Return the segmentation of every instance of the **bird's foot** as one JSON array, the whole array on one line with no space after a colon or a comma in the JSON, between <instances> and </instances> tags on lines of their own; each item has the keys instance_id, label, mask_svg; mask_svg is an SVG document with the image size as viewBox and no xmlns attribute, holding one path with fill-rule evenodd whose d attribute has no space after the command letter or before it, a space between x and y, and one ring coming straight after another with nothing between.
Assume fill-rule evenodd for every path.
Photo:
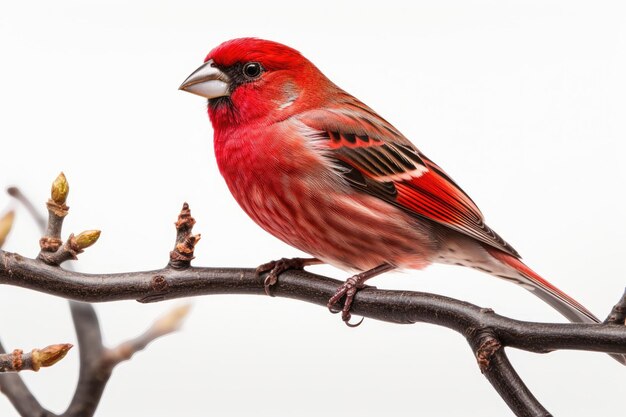
<instances>
[{"instance_id":1,"label":"bird's foot","mask_svg":"<svg viewBox=\"0 0 626 417\"><path fill-rule=\"evenodd\" d=\"M348 327L358 327L363 321L363 317L358 323L350 323L351 315L350 311L353 301L355 295L358 291L367 286L363 283L369 278L367 277L363 278L363 274L358 274L349 278L338 288L333 296L329 300L327 306L331 313L335 314L341 312L342 319ZM340 300L340 299L345 296L345 300L341 309L336 307Z\"/></svg>"},{"instance_id":2,"label":"bird's foot","mask_svg":"<svg viewBox=\"0 0 626 417\"><path fill-rule=\"evenodd\" d=\"M395 269L393 265L385 263L366 271L360 273L349 278L338 288L333 296L329 300L327 306L331 313L342 313L342 319L347 326L352 327L357 327L363 322L363 318L358 322L354 324L350 323L351 315L350 310L356 293L361 289L368 287L365 283L367 280L390 270ZM340 309L336 308L336 306L345 295L345 300L342 308Z\"/></svg>"},{"instance_id":3,"label":"bird's foot","mask_svg":"<svg viewBox=\"0 0 626 417\"><path fill-rule=\"evenodd\" d=\"M281 258L283 259L268 262L257 267L256 272L257 278L264 273L269 272L264 281L264 287L265 293L269 296L273 296L271 293L271 287L277 283L278 277L281 273L291 269L296 269L300 270L307 266L321 264L322 262L316 258Z\"/></svg>"}]
</instances>

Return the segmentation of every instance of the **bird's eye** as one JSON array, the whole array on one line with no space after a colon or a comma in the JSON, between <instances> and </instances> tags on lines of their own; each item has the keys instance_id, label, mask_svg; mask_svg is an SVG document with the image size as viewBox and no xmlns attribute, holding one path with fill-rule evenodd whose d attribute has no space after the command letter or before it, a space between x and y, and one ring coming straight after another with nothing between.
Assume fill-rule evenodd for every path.
<instances>
[{"instance_id":1,"label":"bird's eye","mask_svg":"<svg viewBox=\"0 0 626 417\"><path fill-rule=\"evenodd\" d=\"M243 72L245 76L252 79L256 78L260 76L262 71L262 68L260 64L255 62L252 62L245 64L243 68Z\"/></svg>"}]
</instances>

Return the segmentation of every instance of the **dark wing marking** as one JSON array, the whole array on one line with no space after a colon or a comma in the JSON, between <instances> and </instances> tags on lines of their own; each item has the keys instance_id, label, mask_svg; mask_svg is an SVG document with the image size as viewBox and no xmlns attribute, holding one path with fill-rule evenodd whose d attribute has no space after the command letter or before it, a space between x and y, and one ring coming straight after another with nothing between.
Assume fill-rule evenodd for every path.
<instances>
[{"instance_id":1,"label":"dark wing marking","mask_svg":"<svg viewBox=\"0 0 626 417\"><path fill-rule=\"evenodd\" d=\"M310 137L320 142L326 155L337 168L337 172L354 188L384 200L418 217L425 218L446 226L519 258L518 252L486 225L481 212L468 195L438 166L426 157L391 125L363 104L346 94L344 102L339 102L339 107L309 111L297 118L312 130Z\"/></svg>"}]
</instances>

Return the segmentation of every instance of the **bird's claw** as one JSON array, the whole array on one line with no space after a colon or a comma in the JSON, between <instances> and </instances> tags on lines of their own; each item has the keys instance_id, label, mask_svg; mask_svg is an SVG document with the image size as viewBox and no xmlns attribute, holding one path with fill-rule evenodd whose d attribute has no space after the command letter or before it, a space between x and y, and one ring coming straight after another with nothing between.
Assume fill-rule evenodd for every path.
<instances>
[{"instance_id":1,"label":"bird's claw","mask_svg":"<svg viewBox=\"0 0 626 417\"><path fill-rule=\"evenodd\" d=\"M277 274L272 270L264 280L264 290L267 296L273 296L270 291L271 286L275 285L277 281Z\"/></svg>"},{"instance_id":2,"label":"bird's claw","mask_svg":"<svg viewBox=\"0 0 626 417\"><path fill-rule=\"evenodd\" d=\"M360 317L362 318L356 323L350 323L350 319L349 317L347 321L344 320L344 322L348 327L353 328L360 326L363 322L364 321L364 317Z\"/></svg>"},{"instance_id":3,"label":"bird's claw","mask_svg":"<svg viewBox=\"0 0 626 417\"><path fill-rule=\"evenodd\" d=\"M331 314L337 314L341 312L342 310L333 305L330 305L330 302L327 306L328 309Z\"/></svg>"},{"instance_id":4,"label":"bird's claw","mask_svg":"<svg viewBox=\"0 0 626 417\"><path fill-rule=\"evenodd\" d=\"M310 258L312 259L302 258L280 258L282 259L268 262L257 267L255 271L257 277L260 277L264 273L269 272L264 281L264 291L269 296L274 296L271 292L271 287L277 283L279 274L291 269L302 269L308 265L319 263L318 259Z\"/></svg>"},{"instance_id":5,"label":"bird's claw","mask_svg":"<svg viewBox=\"0 0 626 417\"><path fill-rule=\"evenodd\" d=\"M343 322L349 327L358 327L363 322L364 318L363 318L358 322L354 324L350 323L351 315L350 310L355 294L361 289L365 287L365 286L359 275L351 277L338 288L335 293L330 299L327 305L330 312L334 314L341 312ZM345 295L345 300L342 308L338 309L336 306Z\"/></svg>"}]
</instances>

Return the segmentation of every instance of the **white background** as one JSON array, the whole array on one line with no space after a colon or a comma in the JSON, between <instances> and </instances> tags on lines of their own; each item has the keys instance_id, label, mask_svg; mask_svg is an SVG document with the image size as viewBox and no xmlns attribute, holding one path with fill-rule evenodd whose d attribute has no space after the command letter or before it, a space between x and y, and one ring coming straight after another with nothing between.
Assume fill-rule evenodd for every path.
<instances>
[{"instance_id":1,"label":"white background","mask_svg":"<svg viewBox=\"0 0 626 417\"><path fill-rule=\"evenodd\" d=\"M173 223L183 201L189 201L202 236L195 265L253 267L267 260L300 254L260 229L235 204L217 171L212 150L212 132L203 99L176 90L212 47L232 37L255 36L277 40L299 49L338 84L372 106L449 172L478 203L490 224L523 254L527 263L604 318L626 285L625 147L626 129L626 8L622 2L532 1L333 2L211 1L30 1L4 2L0 8L0 186L18 185L43 208L52 179L63 169L72 185L65 232L102 228L102 239L75 264L79 271L110 272L159 268L165 263L174 238ZM115 370L96 415L100 416L352 416L398 416L511 415L506 406L481 374L463 338L449 330L427 325L399 326L368 320L358 329L349 329L323 308L289 300L247 296L214 296L195 299L191 315L182 332L160 340ZM531 389L549 410L559 416L618 415L623 409L626 370L605 355L580 352L558 352L542 356L509 349L510 358ZM389 274L374 281L378 287L430 291L466 300L515 318L540 321L563 321L562 317L523 289L469 269L435 266L419 273ZM12 287L0 290L0 336L5 347L29 349L59 342L76 342L65 300ZM130 301L96 305L108 345L138 334L173 303L143 305ZM66 409L77 378L77 349L55 367L23 375L42 403L57 413ZM18 207L18 218L6 250L36 256L38 231L25 212ZM16 415L7 400L0 396L0 416ZM346 274L330 268L316 269L343 279ZM14 205L7 196L0 194L0 208Z\"/></svg>"}]
</instances>

